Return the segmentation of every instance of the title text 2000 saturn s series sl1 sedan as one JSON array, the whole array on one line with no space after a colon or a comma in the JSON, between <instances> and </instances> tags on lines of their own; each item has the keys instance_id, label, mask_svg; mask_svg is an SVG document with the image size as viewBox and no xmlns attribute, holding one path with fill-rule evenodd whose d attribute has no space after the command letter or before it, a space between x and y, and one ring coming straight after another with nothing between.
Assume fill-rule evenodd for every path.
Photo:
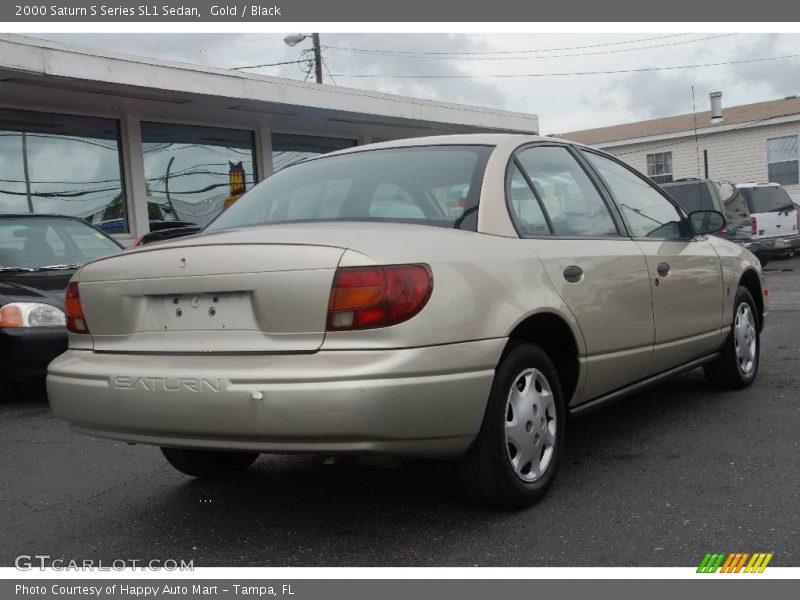
<instances>
[{"instance_id":1,"label":"title text 2000 saturn s series sl1 sedan","mask_svg":"<svg viewBox=\"0 0 800 600\"><path fill-rule=\"evenodd\" d=\"M171 465L192 476L219 476L249 467L259 453L338 453L457 459L466 488L483 502L512 507L527 506L539 499L553 482L563 450L568 416L583 413L678 372L702 366L713 385L734 389L752 384L759 365L759 335L766 313L759 261L748 251L710 234L724 225L724 216L712 210L686 214L654 184L619 161L596 150L548 138L496 134L425 138L365 146L313 159L282 170L254 188L196 236L154 245L89 263L76 273L66 295L70 349L49 366L48 388L53 410L80 433L160 446Z\"/></svg>"}]
</instances>

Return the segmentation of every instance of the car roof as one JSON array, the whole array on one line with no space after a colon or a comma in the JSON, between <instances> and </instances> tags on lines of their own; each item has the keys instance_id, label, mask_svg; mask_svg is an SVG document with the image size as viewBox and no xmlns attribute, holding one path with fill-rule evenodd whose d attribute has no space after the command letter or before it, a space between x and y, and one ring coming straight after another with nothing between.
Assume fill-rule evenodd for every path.
<instances>
[{"instance_id":1,"label":"car roof","mask_svg":"<svg viewBox=\"0 0 800 600\"><path fill-rule=\"evenodd\" d=\"M555 142L579 146L584 145L575 142L554 137L525 134L487 133L478 133L476 134L461 134L430 136L403 139L380 142L348 148L323 155L328 156L339 155L371 150L440 145L471 145L502 146L506 145L515 146L535 142Z\"/></svg>"}]
</instances>

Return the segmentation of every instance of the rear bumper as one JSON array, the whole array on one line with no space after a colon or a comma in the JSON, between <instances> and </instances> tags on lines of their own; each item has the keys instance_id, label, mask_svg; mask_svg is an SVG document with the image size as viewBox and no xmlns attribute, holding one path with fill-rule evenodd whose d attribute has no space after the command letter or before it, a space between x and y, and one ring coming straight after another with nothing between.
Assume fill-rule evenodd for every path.
<instances>
[{"instance_id":1,"label":"rear bumper","mask_svg":"<svg viewBox=\"0 0 800 600\"><path fill-rule=\"evenodd\" d=\"M800 248L800 234L797 235L787 236L780 238L778 238L775 244L775 253L783 253L788 251L792 249Z\"/></svg>"},{"instance_id":2,"label":"rear bumper","mask_svg":"<svg viewBox=\"0 0 800 600\"><path fill-rule=\"evenodd\" d=\"M480 428L496 365L506 342L505 338L423 348L358 351L320 351L312 354L183 356L97 353L72 349L51 363L47 380L48 394L54 413L80 433L139 443L198 449L220 449L264 452L377 453L403 456L452 457L464 452Z\"/></svg>"},{"instance_id":3,"label":"rear bumper","mask_svg":"<svg viewBox=\"0 0 800 600\"><path fill-rule=\"evenodd\" d=\"M0 328L0 377L20 379L37 378L45 376L48 363L67 349L67 333L65 327L35 327L31 328Z\"/></svg>"}]
</instances>

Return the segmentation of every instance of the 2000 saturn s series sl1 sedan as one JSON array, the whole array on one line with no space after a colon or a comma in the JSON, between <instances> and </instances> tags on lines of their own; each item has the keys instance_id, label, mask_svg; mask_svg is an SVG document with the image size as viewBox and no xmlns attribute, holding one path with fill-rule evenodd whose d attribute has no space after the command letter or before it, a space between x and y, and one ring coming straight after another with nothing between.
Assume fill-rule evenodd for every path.
<instances>
[{"instance_id":1,"label":"2000 saturn s series sl1 sedan","mask_svg":"<svg viewBox=\"0 0 800 600\"><path fill-rule=\"evenodd\" d=\"M553 482L563 450L567 417L587 411L681 371L703 366L713 385L738 389L753 383L759 363L759 335L766 313L759 261L748 251L710 234L724 226L724 216L712 210L686 214L654 184L619 161L592 149L549 138L487 134L425 138L364 146L309 160L282 170L250 191L196 236L153 245L89 263L76 272L66 297L70 349L49 366L48 391L54 412L80 433L160 446L171 465L192 476L219 476L249 467L260 453L338 453L457 459L466 488L484 502L511 507L527 506L539 499Z\"/></svg>"}]
</instances>

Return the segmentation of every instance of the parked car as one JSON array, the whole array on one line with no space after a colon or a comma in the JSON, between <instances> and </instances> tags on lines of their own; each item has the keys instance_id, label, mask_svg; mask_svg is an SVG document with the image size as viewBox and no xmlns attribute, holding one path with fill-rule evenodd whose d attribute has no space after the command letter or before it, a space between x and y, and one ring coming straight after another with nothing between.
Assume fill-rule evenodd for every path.
<instances>
[{"instance_id":1,"label":"parked car","mask_svg":"<svg viewBox=\"0 0 800 600\"><path fill-rule=\"evenodd\" d=\"M154 242L168 240L195 234L201 231L201 227L191 224L187 224L182 226L171 228L167 228L151 231L137 238L130 246L135 247L146 245Z\"/></svg>"},{"instance_id":2,"label":"parked car","mask_svg":"<svg viewBox=\"0 0 800 600\"><path fill-rule=\"evenodd\" d=\"M100 231L78 219L60 216L0 214L0 377L24 379L44 376L48 362L67 349L67 335L64 311L64 295L70 278L77 268L87 261L117 252L122 248L118 243Z\"/></svg>"},{"instance_id":3,"label":"parked car","mask_svg":"<svg viewBox=\"0 0 800 600\"><path fill-rule=\"evenodd\" d=\"M132 250L87 264L75 274L66 294L71 348L49 366L48 389L53 411L79 433L160 446L171 465L191 476L217 477L245 469L262 453L361 454L456 459L466 488L481 501L507 507L526 507L541 498L552 483L563 453L568 415L582 415L681 372L703 366L710 382L723 389L744 388L755 380L766 308L759 262L751 252L711 234L724 226L724 215L708 209L686 214L663 190L617 159L588 147L545 137L489 134L436 137L372 144L311 159L286 168L254 187L197 235Z\"/></svg>"},{"instance_id":4,"label":"parked car","mask_svg":"<svg viewBox=\"0 0 800 600\"><path fill-rule=\"evenodd\" d=\"M150 219L149 224L150 232L186 227L197 227L195 223L188 222L180 220L172 220ZM106 233L111 234L121 234L126 232L126 225L124 219L119 218L101 222L97 226Z\"/></svg>"},{"instance_id":5,"label":"parked car","mask_svg":"<svg viewBox=\"0 0 800 600\"><path fill-rule=\"evenodd\" d=\"M774 183L743 183L736 186L743 196L751 215L753 239L767 239L771 238L775 240L775 255L783 255L800 246L800 216L791 198L781 185Z\"/></svg>"},{"instance_id":6,"label":"parked car","mask_svg":"<svg viewBox=\"0 0 800 600\"><path fill-rule=\"evenodd\" d=\"M744 193L732 184L706 179L685 178L661 185L687 212L712 209L723 213L726 218L726 226L715 234L745 247L758 257L762 266L766 266L776 253L776 245L781 238L770 235L759 235L757 227L758 215L753 215Z\"/></svg>"}]
</instances>

